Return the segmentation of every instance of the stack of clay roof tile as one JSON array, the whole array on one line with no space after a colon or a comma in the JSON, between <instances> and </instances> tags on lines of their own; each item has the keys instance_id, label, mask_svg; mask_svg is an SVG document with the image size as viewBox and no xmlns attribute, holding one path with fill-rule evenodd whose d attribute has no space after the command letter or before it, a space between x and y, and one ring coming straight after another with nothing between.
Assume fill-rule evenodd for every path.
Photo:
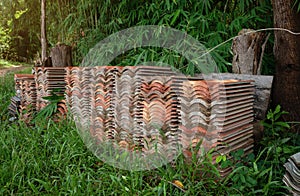
<instances>
[{"instance_id":1,"label":"stack of clay roof tile","mask_svg":"<svg viewBox=\"0 0 300 196\"><path fill-rule=\"evenodd\" d=\"M11 101L8 110L9 108L9 112L12 116L16 117L19 114L20 110L21 101L20 97L16 96L12 96L10 101Z\"/></svg>"},{"instance_id":2,"label":"stack of clay roof tile","mask_svg":"<svg viewBox=\"0 0 300 196\"><path fill-rule=\"evenodd\" d=\"M95 111L97 110L95 106L95 97L91 94L97 94L96 90L96 86L103 84L100 78L97 79L96 75L91 76L94 72L90 70L94 69L90 67L78 68L80 67L70 67L66 69L66 91L65 93L67 105L70 105L71 111L74 115L76 119L76 121L80 121L81 128L87 129L93 121L91 119L92 116L96 116ZM99 80L98 83L90 81L91 80ZM102 117L100 112L97 116ZM104 129L104 126L99 127ZM105 100L102 101L105 103Z\"/></svg>"},{"instance_id":3,"label":"stack of clay roof tile","mask_svg":"<svg viewBox=\"0 0 300 196\"><path fill-rule=\"evenodd\" d=\"M225 154L238 149L244 149L246 153L251 153L253 145L253 124L253 103L254 87L250 81L228 80L204 80L196 78L178 76L171 69L164 67L111 67L79 67L67 68L66 87L66 99L70 106L72 112L80 122L81 127L87 129L101 141L105 138L115 141L121 146L131 149L138 147L145 153L151 152L154 146L158 146L165 150L175 151L179 143L188 157L191 153L190 149L202 140L202 146L207 149L214 148L219 152L214 154L215 159L218 153ZM222 174L226 174L229 170L223 170Z\"/></svg>"},{"instance_id":4,"label":"stack of clay roof tile","mask_svg":"<svg viewBox=\"0 0 300 196\"><path fill-rule=\"evenodd\" d=\"M137 90L133 92L132 109L134 112L131 114L135 117L133 119L135 124L134 129L135 130L134 139L140 145L139 147L145 152L153 152L155 147L164 152L166 155L173 156L179 144L179 131L178 133L179 120L178 101L172 79L175 73L168 69L164 68L157 69L159 68L148 67L147 69L136 69L136 78L141 82L137 84Z\"/></svg>"},{"instance_id":5,"label":"stack of clay roof tile","mask_svg":"<svg viewBox=\"0 0 300 196\"><path fill-rule=\"evenodd\" d=\"M66 84L65 79L66 71L64 67L36 67L35 70L35 77L37 92L37 99L36 108L38 111L45 107L45 106L50 102L44 99L42 98L44 97L51 96L52 91L54 94L59 95L64 95L65 87ZM58 104L58 110L61 114L65 114L67 112L65 102L64 100Z\"/></svg>"},{"instance_id":6,"label":"stack of clay roof tile","mask_svg":"<svg viewBox=\"0 0 300 196\"><path fill-rule=\"evenodd\" d=\"M11 99L11 103L9 107L10 112L14 115L18 113L23 114L21 113L26 113L26 117L31 115L33 111L35 111L37 97L36 96L36 87L35 82L34 75L30 74L15 74L15 84L16 96L12 97ZM27 111L25 112L22 111Z\"/></svg>"},{"instance_id":7,"label":"stack of clay roof tile","mask_svg":"<svg viewBox=\"0 0 300 196\"><path fill-rule=\"evenodd\" d=\"M253 138L252 140L253 132L253 126L251 123L254 119L253 108L254 96L254 85L249 81L226 80L224 81L218 81L217 83L213 84L212 89L210 86L211 98L212 102L211 107L212 114L215 114L216 116L211 115L211 124L216 131L218 131L218 137L213 137L213 142L219 152L226 153L242 148L244 149L246 153L253 147Z\"/></svg>"},{"instance_id":8,"label":"stack of clay roof tile","mask_svg":"<svg viewBox=\"0 0 300 196\"><path fill-rule=\"evenodd\" d=\"M66 92L66 99L70 106L72 112L75 116L75 119L80 119L80 126L85 129L88 129L96 136L101 140L104 138L116 141L121 145L135 147L139 147L145 150L146 146L144 142L146 135L152 135L154 138L152 127L148 125L151 122L161 125L166 125L164 118L158 118L163 114L170 115L171 111L165 111L168 106L166 101L168 97L162 97L162 94L166 93L164 88L155 85L161 85L160 81L151 80L147 81L147 76L155 74L162 75L173 74L169 68L162 68L153 70L149 67L75 67L71 68L67 68L66 83L67 83ZM153 104L149 104L151 100L157 100ZM159 132L156 129L156 136ZM151 87L155 89L151 91Z\"/></svg>"},{"instance_id":9,"label":"stack of clay roof tile","mask_svg":"<svg viewBox=\"0 0 300 196\"><path fill-rule=\"evenodd\" d=\"M283 182L289 187L290 187L290 191L294 196L299 195L300 195L300 152L293 155L289 158L287 163L284 164L285 169L286 167L286 172L283 178Z\"/></svg>"},{"instance_id":10,"label":"stack of clay roof tile","mask_svg":"<svg viewBox=\"0 0 300 196\"><path fill-rule=\"evenodd\" d=\"M181 88L182 93L179 97L180 103L180 113L181 121L180 125L181 133L181 142L186 156L191 156L191 152L189 150L189 145L195 147L201 140L203 148L208 149L215 148L214 159L220 154L224 154L229 155L230 152L240 149L244 149L246 155L252 151L253 143L253 126L251 123L253 120L254 87L250 81L226 80L189 80L187 81L183 81ZM224 177L230 170L230 169L219 170Z\"/></svg>"},{"instance_id":11,"label":"stack of clay roof tile","mask_svg":"<svg viewBox=\"0 0 300 196\"><path fill-rule=\"evenodd\" d=\"M64 68L42 67L35 68L35 75L15 75L17 96L12 99L10 110L16 111L20 101L20 110L28 109L29 104L33 108L39 110L46 106L48 102L42 98L49 95L54 91L60 95L64 93L66 100L59 103L58 109L62 114L66 113L68 104L79 126L100 141L107 140L114 141L121 147L125 147L132 150L139 148L144 154L153 153L155 148L159 148L167 154L173 156L179 146L187 157L191 156L191 149L199 143L206 149L215 148L214 160L220 153L228 155L232 151L243 148L246 154L252 152L253 142L253 116L254 86L251 81L231 80L205 80L198 78L180 76L169 68L163 67L140 66L136 67L98 66L100 67L68 67ZM226 175L230 170L220 170L222 175Z\"/></svg>"}]
</instances>

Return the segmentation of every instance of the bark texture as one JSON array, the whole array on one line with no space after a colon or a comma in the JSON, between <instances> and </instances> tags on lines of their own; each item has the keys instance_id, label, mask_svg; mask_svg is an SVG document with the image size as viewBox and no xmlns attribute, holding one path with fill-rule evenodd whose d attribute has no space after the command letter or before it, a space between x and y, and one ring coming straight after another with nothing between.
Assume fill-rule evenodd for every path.
<instances>
[{"instance_id":1,"label":"bark texture","mask_svg":"<svg viewBox=\"0 0 300 196\"><path fill-rule=\"evenodd\" d=\"M72 49L70 46L63 44L57 44L56 47L52 48L51 50L51 54L52 66L55 67L61 67L72 66Z\"/></svg>"},{"instance_id":2,"label":"bark texture","mask_svg":"<svg viewBox=\"0 0 300 196\"><path fill-rule=\"evenodd\" d=\"M41 55L41 59L42 63L44 63L46 59L47 55L47 45L46 28L46 0L41 0L41 48L42 52Z\"/></svg>"},{"instance_id":3,"label":"bark texture","mask_svg":"<svg viewBox=\"0 0 300 196\"><path fill-rule=\"evenodd\" d=\"M265 33L261 32L253 32L253 30L249 29L244 29L239 32L239 36L234 39L233 41L232 48L233 54L232 69L233 73L241 74L260 75L261 73L262 58L264 53L265 47L267 41L269 36Z\"/></svg>"},{"instance_id":4,"label":"bark texture","mask_svg":"<svg viewBox=\"0 0 300 196\"><path fill-rule=\"evenodd\" d=\"M289 112L290 114L285 116L283 120L292 121L300 121L300 53L300 35L294 35L284 31L275 31L275 41L274 50L276 69L276 73L274 78L273 95L273 106L280 104L284 110ZM283 28L288 29L294 32L300 32L300 15L292 7L294 0L272 0L273 9L274 15L274 27L279 28ZM297 129L299 130L299 126Z\"/></svg>"}]
</instances>

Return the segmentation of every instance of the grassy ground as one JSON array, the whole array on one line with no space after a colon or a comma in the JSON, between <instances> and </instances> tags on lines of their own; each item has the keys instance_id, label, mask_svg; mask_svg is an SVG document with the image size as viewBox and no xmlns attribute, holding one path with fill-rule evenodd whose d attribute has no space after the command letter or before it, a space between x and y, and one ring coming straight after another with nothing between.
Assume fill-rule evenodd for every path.
<instances>
[{"instance_id":1,"label":"grassy ground","mask_svg":"<svg viewBox=\"0 0 300 196\"><path fill-rule=\"evenodd\" d=\"M24 66L29 66L29 64L25 63L21 63L17 62L9 61L2 59L0 59L0 69L3 69L17 67L22 66L26 65Z\"/></svg>"},{"instance_id":2,"label":"grassy ground","mask_svg":"<svg viewBox=\"0 0 300 196\"><path fill-rule=\"evenodd\" d=\"M287 156L279 163L272 163L268 165L267 159L261 160L265 163L261 167L261 162L254 160L257 168L253 168L251 162L246 166L237 167L232 175L225 179L218 181L216 167L210 163L209 155L193 161L187 165L181 155L176 161L176 167L168 165L150 171L134 172L117 169L100 161L87 149L77 132L76 126L70 118L58 123L46 119L37 123L33 126L28 126L21 121L12 123L8 121L9 116L7 110L10 98L14 93L13 74L11 73L0 79L0 116L1 120L0 125L0 195L256 195L271 195L268 193L280 193L283 189L281 179L284 171L277 172L269 169L274 166L281 168L281 162L286 160ZM180 181L185 187L179 187L175 180ZM260 175L263 171L264 175Z\"/></svg>"},{"instance_id":3,"label":"grassy ground","mask_svg":"<svg viewBox=\"0 0 300 196\"><path fill-rule=\"evenodd\" d=\"M85 146L78 133L73 121L68 118L64 121L59 123L55 123L51 120L45 120L33 126L28 126L21 121L10 123L8 120L7 108L10 98L14 93L13 74L11 73L0 79L0 97L1 101L0 146L0 195L13 195L17 194L24 195L51 194L50 195L86 195L97 194L104 195L108 194L117 195L194 195L203 192L204 195L214 195L219 192L223 193L222 187L211 177L201 181L196 176L196 170L191 167L186 167L179 159L177 168L170 165L165 166L156 170L137 172L124 171L103 163L92 154ZM174 180L180 180L184 185L184 189L180 189L174 184ZM203 168L209 169L214 166L208 163L203 163ZM206 190L208 186L212 190Z\"/></svg>"},{"instance_id":4,"label":"grassy ground","mask_svg":"<svg viewBox=\"0 0 300 196\"><path fill-rule=\"evenodd\" d=\"M16 63L15 63L1 59L0 60L0 68L5 68L12 67L16 65Z\"/></svg>"},{"instance_id":5,"label":"grassy ground","mask_svg":"<svg viewBox=\"0 0 300 196\"><path fill-rule=\"evenodd\" d=\"M27 74L27 72L30 73L30 71L28 71L32 66L31 64L23 63L8 61L1 59L0 60L0 77L2 77L9 73L10 72L22 72L24 69Z\"/></svg>"}]
</instances>

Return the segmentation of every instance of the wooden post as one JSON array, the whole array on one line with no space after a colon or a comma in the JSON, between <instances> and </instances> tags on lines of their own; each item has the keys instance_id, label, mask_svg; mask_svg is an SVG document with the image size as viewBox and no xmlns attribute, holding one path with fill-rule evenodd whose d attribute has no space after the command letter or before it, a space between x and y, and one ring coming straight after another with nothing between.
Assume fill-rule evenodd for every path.
<instances>
[{"instance_id":1,"label":"wooden post","mask_svg":"<svg viewBox=\"0 0 300 196\"><path fill-rule=\"evenodd\" d=\"M234 55L233 58L232 65L232 69L233 73L242 74L256 75L260 75L261 73L261 69L262 59L267 41L269 36L262 32L254 32L254 30L248 29L244 29L239 32L238 37L237 37L233 40L232 49Z\"/></svg>"},{"instance_id":2,"label":"wooden post","mask_svg":"<svg viewBox=\"0 0 300 196\"><path fill-rule=\"evenodd\" d=\"M41 57L41 61L43 65L45 61L47 56L47 45L46 28L46 0L41 0L41 51L42 49Z\"/></svg>"},{"instance_id":3,"label":"wooden post","mask_svg":"<svg viewBox=\"0 0 300 196\"><path fill-rule=\"evenodd\" d=\"M55 47L51 49L51 54L52 66L55 67L61 67L72 66L72 50L71 46L66 45L64 44L60 44L60 43L55 46Z\"/></svg>"}]
</instances>

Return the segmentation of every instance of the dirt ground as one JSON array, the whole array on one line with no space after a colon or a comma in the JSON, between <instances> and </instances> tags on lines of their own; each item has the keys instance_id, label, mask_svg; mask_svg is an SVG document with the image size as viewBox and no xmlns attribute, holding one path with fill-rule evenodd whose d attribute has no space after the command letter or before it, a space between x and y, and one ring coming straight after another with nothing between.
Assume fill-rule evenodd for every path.
<instances>
[{"instance_id":1,"label":"dirt ground","mask_svg":"<svg viewBox=\"0 0 300 196\"><path fill-rule=\"evenodd\" d=\"M21 71L27 68L28 68L28 66L18 65L15 66L7 68L0 69L0 77L2 77L9 72L14 72Z\"/></svg>"}]
</instances>

